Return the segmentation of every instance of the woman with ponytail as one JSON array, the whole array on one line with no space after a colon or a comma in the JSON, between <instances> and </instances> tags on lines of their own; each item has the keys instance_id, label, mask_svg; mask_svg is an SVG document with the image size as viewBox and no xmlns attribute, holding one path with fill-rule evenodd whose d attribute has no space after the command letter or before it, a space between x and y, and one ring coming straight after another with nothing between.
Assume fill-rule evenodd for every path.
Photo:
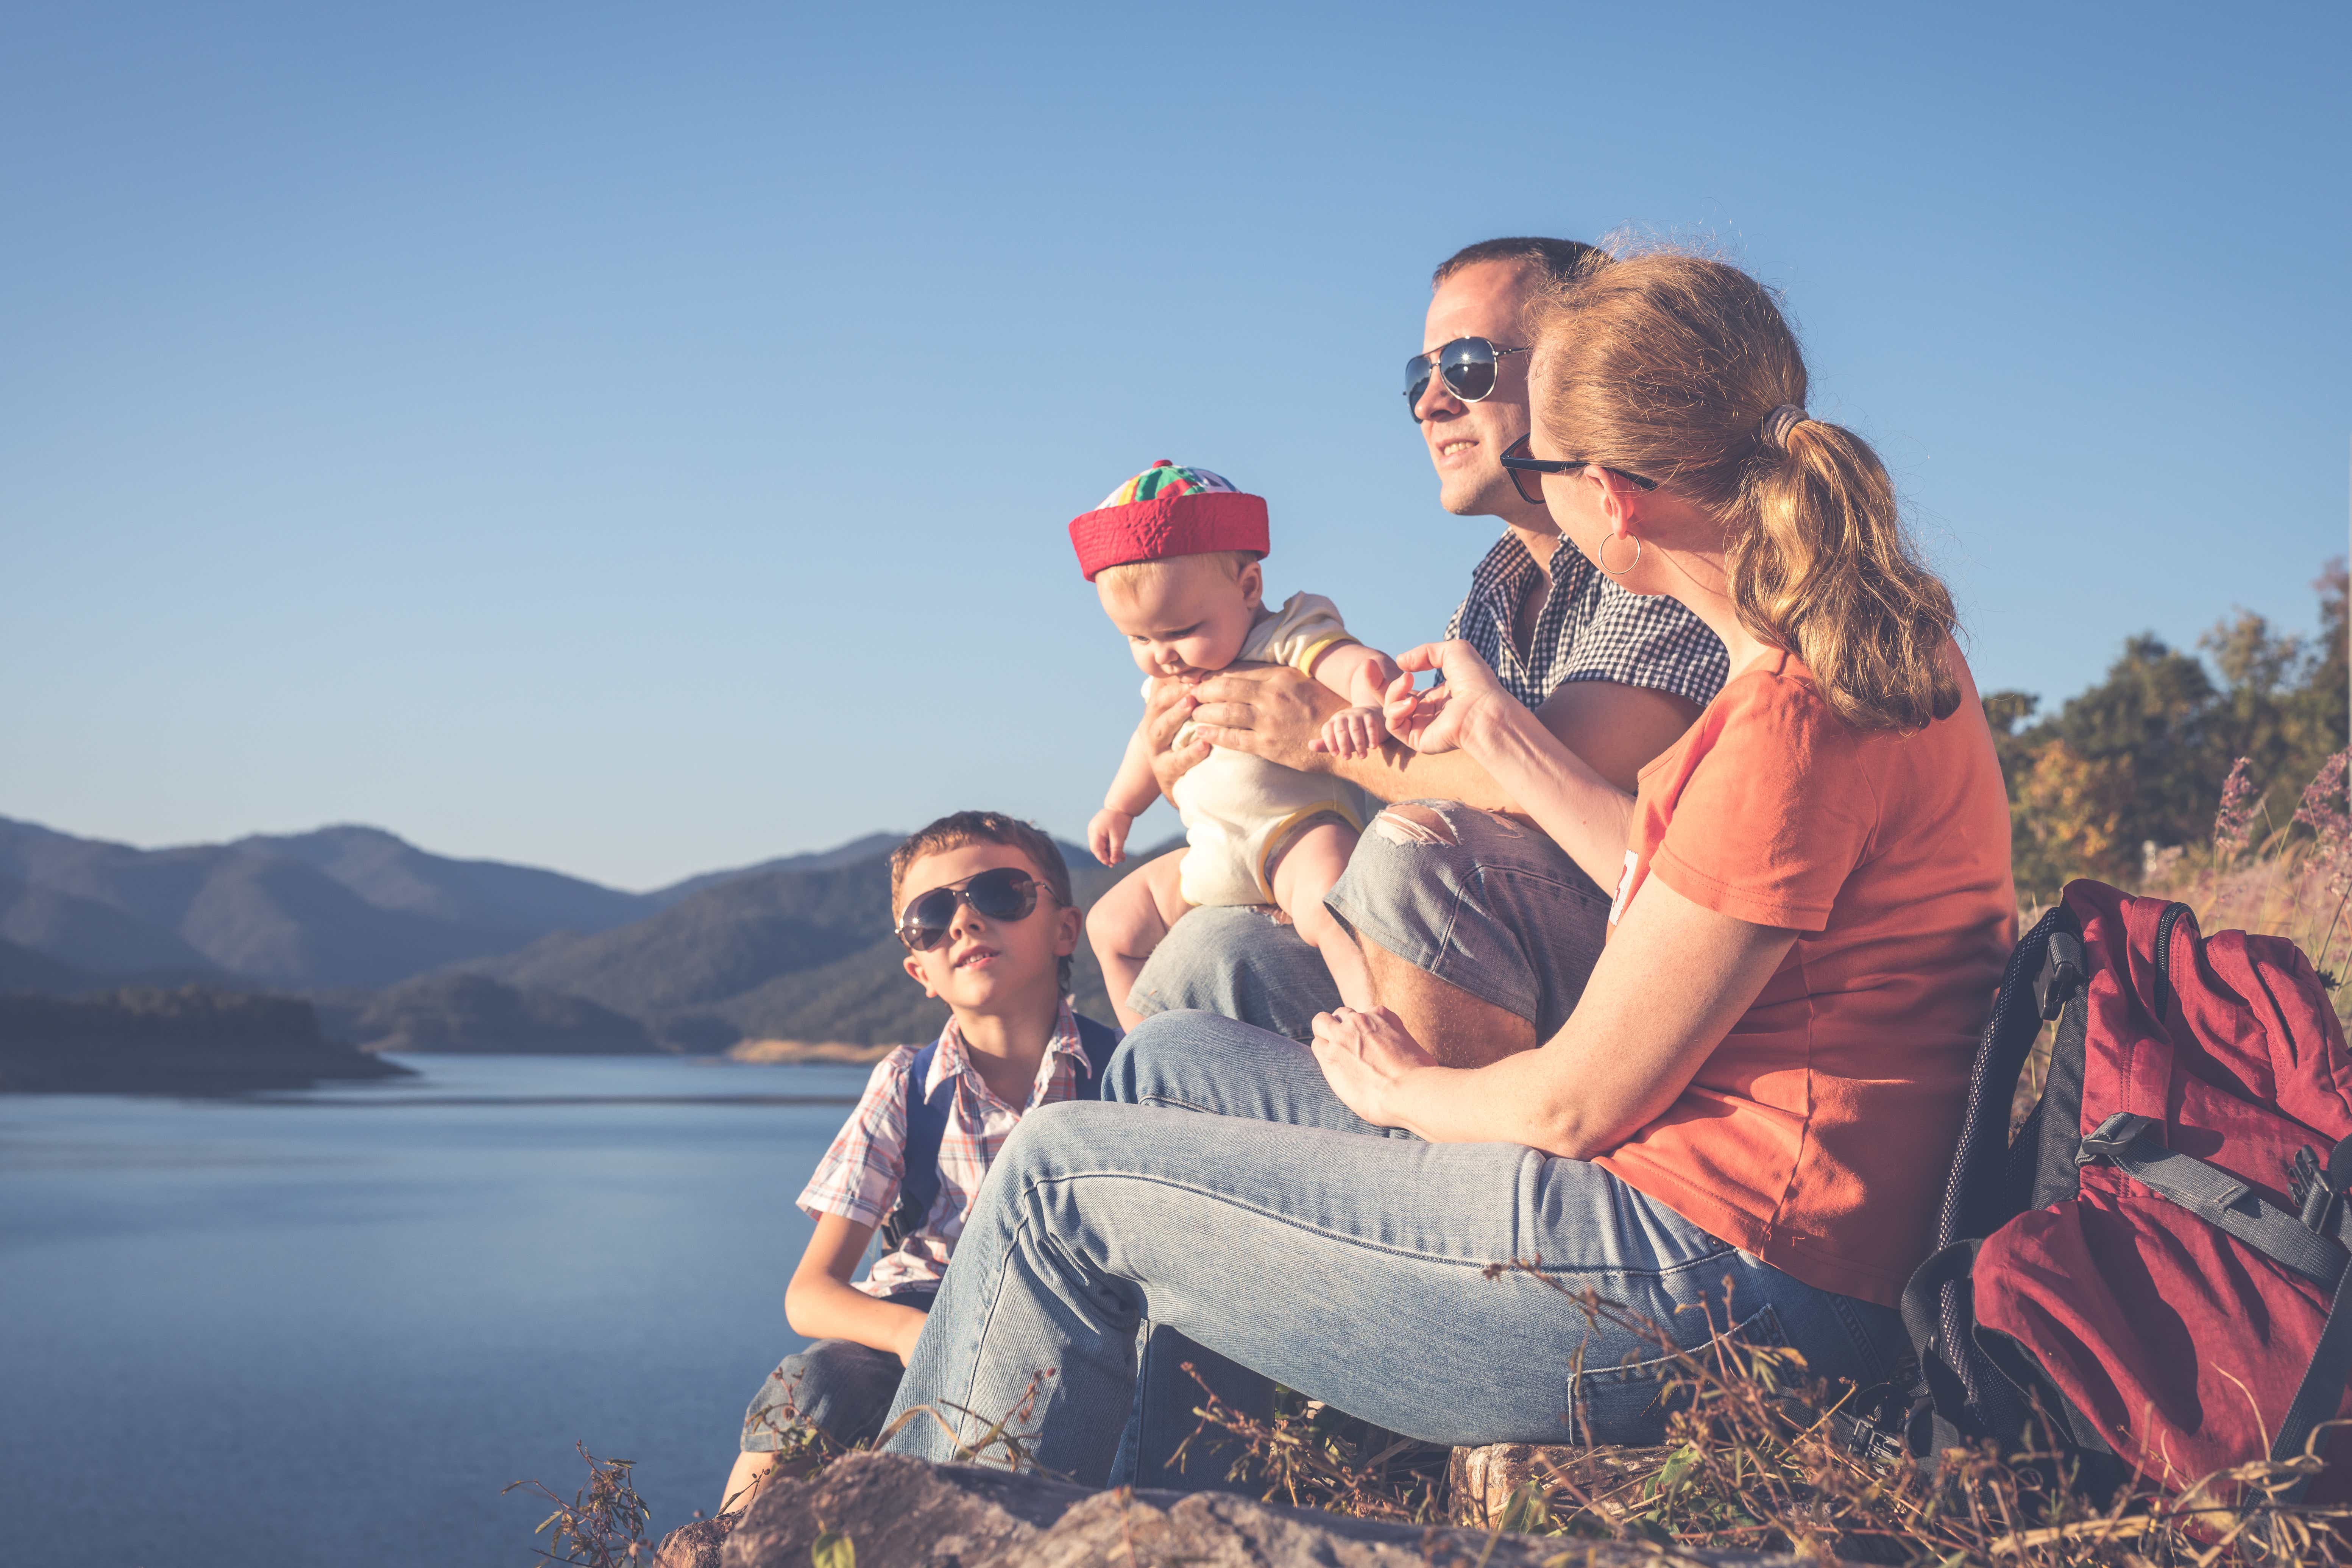
<instances>
[{"instance_id":1,"label":"woman with ponytail","mask_svg":"<svg viewBox=\"0 0 2352 1568\"><path fill-rule=\"evenodd\" d=\"M1148 1018L1110 1067L1103 1103L1051 1107L1024 1120L982 1197L898 1397L952 1415L908 1422L892 1446L943 1458L1011 1410L1036 1463L1101 1481L1140 1379L1123 1480L1202 1486L1159 1468L1198 1399L1172 1363L1196 1362L1227 1401L1248 1407L1272 1379L1402 1433L1438 1442L1655 1442L1663 1424L1659 1344L1580 1310L1590 1290L1688 1347L1725 1330L1795 1347L1815 1376L1876 1382L1907 1348L1895 1307L1907 1274L1928 1252L1977 1035L2015 931L2005 795L1988 726L1954 637L1950 596L1908 546L1886 471L1859 436L1809 416L1802 354L1769 291L1717 260L1659 253L1586 272L1550 301L1532 363L1533 433L1503 460L1574 546L1633 593L1673 596L1723 639L1733 678L1628 796L1555 741L1462 642L1410 649L1399 661L1444 683L1389 694L1391 733L1420 752L1465 751L1518 803L1508 817L1433 801L1390 806L1357 852L1417 867L1427 910L1358 937L1489 1000L1531 984L1546 933L1521 928L1531 823L1615 895L1607 945L1567 1023L1538 1047L1472 1068L1444 1067L1386 1009L1320 1016L1313 1048L1198 1012Z\"/></svg>"}]
</instances>

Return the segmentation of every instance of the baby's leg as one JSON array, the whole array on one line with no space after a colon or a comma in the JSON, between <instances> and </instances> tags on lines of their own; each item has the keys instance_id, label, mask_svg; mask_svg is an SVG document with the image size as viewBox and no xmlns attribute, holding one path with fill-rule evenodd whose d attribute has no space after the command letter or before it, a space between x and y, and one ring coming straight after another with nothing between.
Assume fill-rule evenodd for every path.
<instances>
[{"instance_id":1,"label":"baby's leg","mask_svg":"<svg viewBox=\"0 0 2352 1568\"><path fill-rule=\"evenodd\" d=\"M1160 856L1128 875L1106 892L1087 915L1087 936L1103 971L1107 989L1120 1027L1131 1030L1141 1019L1128 1006L1128 997L1149 956L1188 907L1180 891L1183 849Z\"/></svg>"},{"instance_id":2,"label":"baby's leg","mask_svg":"<svg viewBox=\"0 0 2352 1568\"><path fill-rule=\"evenodd\" d=\"M1324 898L1343 874L1359 836L1341 822L1326 819L1307 826L1291 840L1276 862L1271 880L1276 900L1302 938L1316 947L1327 964L1346 1006L1370 1011L1377 1002L1366 963L1349 930L1324 906Z\"/></svg>"}]
</instances>

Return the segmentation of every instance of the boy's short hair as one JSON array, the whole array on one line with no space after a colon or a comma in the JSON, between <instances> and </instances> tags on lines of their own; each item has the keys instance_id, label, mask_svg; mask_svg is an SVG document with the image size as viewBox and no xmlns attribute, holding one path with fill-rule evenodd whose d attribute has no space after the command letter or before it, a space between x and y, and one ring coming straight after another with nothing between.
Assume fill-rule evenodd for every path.
<instances>
[{"instance_id":1,"label":"boy's short hair","mask_svg":"<svg viewBox=\"0 0 2352 1568\"><path fill-rule=\"evenodd\" d=\"M1030 823L991 811L963 811L941 817L905 838L890 855L890 917L895 925L901 911L904 881L908 869L919 858L979 843L991 843L1015 848L1030 860L1036 875L1060 908L1076 908L1066 859L1052 838ZM1060 959L1057 973L1059 987L1066 994L1070 989L1075 962L1066 954Z\"/></svg>"},{"instance_id":2,"label":"boy's short hair","mask_svg":"<svg viewBox=\"0 0 2352 1568\"><path fill-rule=\"evenodd\" d=\"M1066 859L1052 838L1030 823L991 811L963 811L941 817L905 838L892 852L889 859L891 915L894 924L900 913L905 874L917 859L978 843L991 843L1013 847L1030 858L1040 879L1062 907L1075 907Z\"/></svg>"},{"instance_id":3,"label":"boy's short hair","mask_svg":"<svg viewBox=\"0 0 2352 1568\"><path fill-rule=\"evenodd\" d=\"M1244 550L1227 550L1124 563L1101 568L1095 578L1098 584L1107 581L1125 590L1151 576L1166 574L1176 563L1204 558L1215 559L1224 563L1228 580L1238 581L1244 570L1262 558L1258 552Z\"/></svg>"}]
</instances>

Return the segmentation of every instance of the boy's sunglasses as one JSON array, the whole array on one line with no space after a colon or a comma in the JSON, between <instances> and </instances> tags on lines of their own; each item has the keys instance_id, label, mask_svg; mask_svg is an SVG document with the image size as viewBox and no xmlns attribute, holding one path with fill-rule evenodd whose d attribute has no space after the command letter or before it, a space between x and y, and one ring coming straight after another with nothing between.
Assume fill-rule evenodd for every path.
<instances>
[{"instance_id":1,"label":"boy's sunglasses","mask_svg":"<svg viewBox=\"0 0 2352 1568\"><path fill-rule=\"evenodd\" d=\"M1483 337L1464 337L1449 342L1439 348L1412 357L1406 363L1405 398L1417 424L1421 420L1417 406L1433 374L1441 376L1449 393L1465 403L1481 401L1495 390L1498 363L1506 356L1531 352L1528 347L1500 348Z\"/></svg>"},{"instance_id":2,"label":"boy's sunglasses","mask_svg":"<svg viewBox=\"0 0 2352 1568\"><path fill-rule=\"evenodd\" d=\"M1654 490L1659 481L1623 470L1592 463L1588 459L1538 459L1529 455L1529 437L1523 436L1507 447L1500 459L1523 500L1534 505L1545 505L1541 475L1571 472L1588 467L1601 467L1644 490Z\"/></svg>"},{"instance_id":3,"label":"boy's sunglasses","mask_svg":"<svg viewBox=\"0 0 2352 1568\"><path fill-rule=\"evenodd\" d=\"M1040 886L1031 874L1014 868L1001 867L982 871L957 885L931 889L911 901L899 918L896 934L911 952L929 952L944 941L953 924L959 905L969 905L976 913L990 920L1011 923L1025 918L1035 909Z\"/></svg>"}]
</instances>

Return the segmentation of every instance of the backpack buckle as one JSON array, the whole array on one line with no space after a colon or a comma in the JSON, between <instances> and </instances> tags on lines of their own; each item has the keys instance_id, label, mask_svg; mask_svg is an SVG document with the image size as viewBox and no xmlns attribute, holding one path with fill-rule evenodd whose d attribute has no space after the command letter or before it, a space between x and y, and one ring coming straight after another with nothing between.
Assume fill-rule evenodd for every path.
<instances>
[{"instance_id":1,"label":"backpack buckle","mask_svg":"<svg viewBox=\"0 0 2352 1568\"><path fill-rule=\"evenodd\" d=\"M2117 1112L2105 1119L2098 1127L2080 1140L2074 1162L2078 1168L2114 1158L2127 1150L2153 1123L2152 1119L2134 1113Z\"/></svg>"},{"instance_id":2,"label":"backpack buckle","mask_svg":"<svg viewBox=\"0 0 2352 1568\"><path fill-rule=\"evenodd\" d=\"M2038 1013L2042 1021L2055 1021L2060 1016L2067 1000L2085 984L2086 971L2084 955L2079 939L2065 931L2053 931L2046 942L2042 962L2032 984Z\"/></svg>"}]
</instances>

